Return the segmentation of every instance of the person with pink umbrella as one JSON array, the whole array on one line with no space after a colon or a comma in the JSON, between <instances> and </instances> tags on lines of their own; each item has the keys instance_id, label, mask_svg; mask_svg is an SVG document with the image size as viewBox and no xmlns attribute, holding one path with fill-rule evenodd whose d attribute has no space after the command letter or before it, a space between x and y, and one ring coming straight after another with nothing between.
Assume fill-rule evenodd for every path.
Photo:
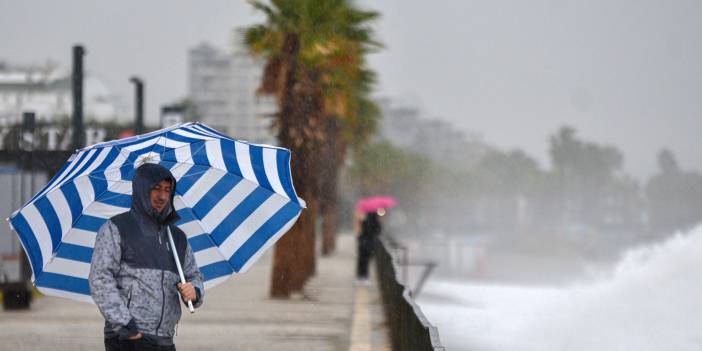
<instances>
[{"instance_id":1,"label":"person with pink umbrella","mask_svg":"<svg viewBox=\"0 0 702 351\"><path fill-rule=\"evenodd\" d=\"M382 230L382 226L379 218L385 214L385 210L396 206L397 202L394 197L386 196L374 196L361 199L357 202L356 209L356 214L365 214L365 216L360 224L360 229L358 237L357 274L357 278L359 282L367 283L368 279L369 264L375 251L375 243Z\"/></svg>"}]
</instances>

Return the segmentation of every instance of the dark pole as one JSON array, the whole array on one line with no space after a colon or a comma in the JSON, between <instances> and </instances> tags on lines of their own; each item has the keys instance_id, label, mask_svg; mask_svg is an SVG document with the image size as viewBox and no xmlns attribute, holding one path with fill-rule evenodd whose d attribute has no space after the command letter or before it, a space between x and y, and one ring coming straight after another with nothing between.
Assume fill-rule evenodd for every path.
<instances>
[{"instance_id":1,"label":"dark pole","mask_svg":"<svg viewBox=\"0 0 702 351\"><path fill-rule=\"evenodd\" d=\"M22 139L27 134L31 135L31 144L25 146L28 150L28 168L30 172L30 177L31 181L30 186L30 193L33 194L35 186L33 157L33 153L35 146L35 140L36 116L34 112L23 112Z\"/></svg>"},{"instance_id":2,"label":"dark pole","mask_svg":"<svg viewBox=\"0 0 702 351\"><path fill-rule=\"evenodd\" d=\"M74 149L81 149L84 145L83 109L83 56L86 54L84 48L80 45L75 45L73 48L73 61L72 84L73 105L72 128L73 126L72 143Z\"/></svg>"},{"instance_id":3,"label":"dark pole","mask_svg":"<svg viewBox=\"0 0 702 351\"><path fill-rule=\"evenodd\" d=\"M25 134L31 134L31 145L23 145L27 150L28 161L24 166L24 168L29 170L30 185L29 194L30 198L34 193L35 182L34 175L33 153L35 144L34 140L36 125L36 116L34 112L23 112L22 131L22 139L24 139ZM22 250L21 269L20 267L22 281L29 282L32 274L31 269L26 254ZM22 184L22 190L21 201L24 202L28 199L25 198L24 180L21 180Z\"/></svg>"},{"instance_id":4,"label":"dark pole","mask_svg":"<svg viewBox=\"0 0 702 351\"><path fill-rule=\"evenodd\" d=\"M135 113L134 134L139 135L144 133L144 124L143 120L144 102L143 89L144 83L140 78L136 77L131 77L130 80L135 86Z\"/></svg>"},{"instance_id":5,"label":"dark pole","mask_svg":"<svg viewBox=\"0 0 702 351\"><path fill-rule=\"evenodd\" d=\"M3 309L7 310L14 309L29 309L31 304L32 296L29 284L32 272L27 256L24 250L20 250L20 280L16 282L4 282L1 286L3 294ZM28 163L22 156L18 161L20 180L19 190L20 194L19 198L21 202L25 202L25 192L24 169L28 166L32 187L34 184L34 170L32 157L34 145L33 139L34 135L36 120L34 112L23 112L22 124L19 137L19 142L20 154L26 151L29 157ZM31 134L32 138L31 145L22 144L26 141L25 134ZM14 201L15 189L12 189L12 196ZM13 184L15 176L13 173ZM15 205L13 200L13 206Z\"/></svg>"}]
</instances>

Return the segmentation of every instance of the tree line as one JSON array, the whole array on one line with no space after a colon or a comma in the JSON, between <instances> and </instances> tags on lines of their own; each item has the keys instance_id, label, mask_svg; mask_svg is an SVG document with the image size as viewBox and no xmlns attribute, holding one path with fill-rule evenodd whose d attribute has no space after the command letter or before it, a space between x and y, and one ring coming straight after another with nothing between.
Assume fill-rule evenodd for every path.
<instances>
[{"instance_id":1,"label":"tree line","mask_svg":"<svg viewBox=\"0 0 702 351\"><path fill-rule=\"evenodd\" d=\"M544 169L531 157L521 150L505 151L489 148L472 167L459 164L445 165L397 148L385 141L366 146L360 158L350 168L348 182L371 189L367 192L394 194L400 198L404 232L420 235L437 232L466 234L471 233L509 233L534 232L567 233L581 235L616 233L633 233L643 236L655 237L689 229L702 222L702 173L681 169L671 151L664 149L658 153L658 171L646 181L640 182L623 172L624 156L615 146L602 145L580 138L574 128L563 127L549 137L549 153L552 169Z\"/></svg>"}]
</instances>

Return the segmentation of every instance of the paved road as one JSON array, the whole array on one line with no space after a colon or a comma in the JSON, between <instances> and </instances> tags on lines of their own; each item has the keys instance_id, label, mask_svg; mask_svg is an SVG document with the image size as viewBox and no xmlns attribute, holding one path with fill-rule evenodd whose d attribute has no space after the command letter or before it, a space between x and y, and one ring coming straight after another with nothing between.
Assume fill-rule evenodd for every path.
<instances>
[{"instance_id":1,"label":"paved road","mask_svg":"<svg viewBox=\"0 0 702 351\"><path fill-rule=\"evenodd\" d=\"M192 315L185 312L178 328L176 343L179 350L275 350L344 351L387 350L387 332L384 325L378 290L375 286L357 286L354 282L354 238L349 235L339 235L338 252L331 257L318 259L318 274L307 286L304 294L289 300L271 300L267 296L271 267L271 254L266 255L246 274L232 278L224 284L207 291L205 304ZM34 302L30 311L16 312L0 311L0 350L102 350L102 317L94 305L50 297L41 297Z\"/></svg>"}]
</instances>

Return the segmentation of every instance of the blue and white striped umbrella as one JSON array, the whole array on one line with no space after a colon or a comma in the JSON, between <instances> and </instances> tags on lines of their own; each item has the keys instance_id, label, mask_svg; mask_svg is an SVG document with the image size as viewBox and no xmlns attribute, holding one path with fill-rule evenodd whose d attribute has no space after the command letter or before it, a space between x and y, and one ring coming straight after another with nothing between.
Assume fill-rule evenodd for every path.
<instances>
[{"instance_id":1,"label":"blue and white striped umbrella","mask_svg":"<svg viewBox=\"0 0 702 351\"><path fill-rule=\"evenodd\" d=\"M232 274L244 272L294 224L305 204L295 193L290 171L290 152L286 149L238 141L202 124L189 123L130 138L101 143L76 151L60 171L31 201L13 214L10 219L11 226L17 233L30 261L33 273L32 282L45 294L92 302L87 279L97 230L108 218L128 210L131 205L131 180L137 167L145 162L158 163L171 170L177 181L174 205L181 219L175 224L186 233L207 288L222 282Z\"/></svg>"}]
</instances>

